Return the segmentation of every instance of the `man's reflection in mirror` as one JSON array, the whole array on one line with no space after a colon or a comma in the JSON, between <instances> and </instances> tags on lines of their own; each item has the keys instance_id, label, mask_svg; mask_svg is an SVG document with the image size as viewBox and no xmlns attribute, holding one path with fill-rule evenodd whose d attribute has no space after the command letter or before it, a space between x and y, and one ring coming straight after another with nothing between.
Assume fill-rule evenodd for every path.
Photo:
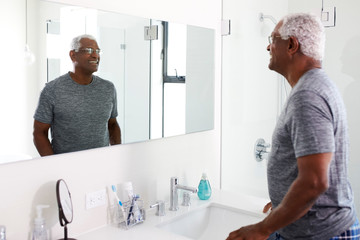
<instances>
[{"instance_id":1,"label":"man's reflection in mirror","mask_svg":"<svg viewBox=\"0 0 360 240\"><path fill-rule=\"evenodd\" d=\"M73 70L47 83L41 93L36 111L34 115L34 128L33 135L34 143L38 151L41 156L70 152L112 145L121 144L121 133L119 125L116 119L118 114L117 107L116 90L112 82L103 79L92 74L98 70L101 51L95 38L90 35L80 35L72 40L69 55L73 64ZM48 130L51 129L51 141L48 139Z\"/></svg>"}]
</instances>

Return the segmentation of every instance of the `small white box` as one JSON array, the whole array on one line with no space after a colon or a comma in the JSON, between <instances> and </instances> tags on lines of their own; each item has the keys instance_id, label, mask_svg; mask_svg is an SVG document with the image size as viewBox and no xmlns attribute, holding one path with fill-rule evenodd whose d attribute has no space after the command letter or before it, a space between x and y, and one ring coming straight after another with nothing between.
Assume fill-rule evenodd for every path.
<instances>
[{"instance_id":1,"label":"small white box","mask_svg":"<svg viewBox=\"0 0 360 240\"><path fill-rule=\"evenodd\" d=\"M321 20L325 28L326 27L335 27L336 21L336 7L326 7L328 8L324 8L321 13Z\"/></svg>"}]
</instances>

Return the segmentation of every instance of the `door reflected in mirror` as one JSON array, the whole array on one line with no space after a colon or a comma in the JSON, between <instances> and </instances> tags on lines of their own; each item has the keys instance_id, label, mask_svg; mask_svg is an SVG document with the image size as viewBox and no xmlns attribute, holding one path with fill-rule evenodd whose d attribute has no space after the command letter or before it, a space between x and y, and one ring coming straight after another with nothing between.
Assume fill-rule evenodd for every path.
<instances>
[{"instance_id":1,"label":"door reflected in mirror","mask_svg":"<svg viewBox=\"0 0 360 240\"><path fill-rule=\"evenodd\" d=\"M60 239L61 240L68 240L66 239L72 240L76 240L72 238L68 238L68 234L67 225L73 221L73 208L72 204L71 195L67 185L63 179L59 179L57 182L56 187L56 194L58 206L59 216L59 221L61 226L64 227L64 238Z\"/></svg>"}]
</instances>

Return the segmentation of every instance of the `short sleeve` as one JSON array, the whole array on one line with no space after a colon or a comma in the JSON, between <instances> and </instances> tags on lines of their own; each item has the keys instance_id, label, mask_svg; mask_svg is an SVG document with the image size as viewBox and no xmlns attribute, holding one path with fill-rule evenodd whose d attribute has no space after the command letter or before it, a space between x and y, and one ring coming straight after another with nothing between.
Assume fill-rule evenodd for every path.
<instances>
[{"instance_id":1,"label":"short sleeve","mask_svg":"<svg viewBox=\"0 0 360 240\"><path fill-rule=\"evenodd\" d=\"M112 85L113 87L113 106L111 114L111 118L116 118L118 116L117 103L117 96L116 87L115 89L114 85Z\"/></svg>"},{"instance_id":2,"label":"short sleeve","mask_svg":"<svg viewBox=\"0 0 360 240\"><path fill-rule=\"evenodd\" d=\"M43 123L52 124L53 120L54 106L54 101L55 97L50 88L47 84L42 91L40 95L37 108L34 115L34 119L38 121Z\"/></svg>"},{"instance_id":3,"label":"short sleeve","mask_svg":"<svg viewBox=\"0 0 360 240\"><path fill-rule=\"evenodd\" d=\"M287 128L291 135L293 146L295 150L295 155L297 158L303 156L320 153L331 152L335 152L334 126L332 113L325 99L314 92L310 91L301 91L293 95L291 103L288 109L290 111L289 116L291 116L287 123Z\"/></svg>"}]
</instances>

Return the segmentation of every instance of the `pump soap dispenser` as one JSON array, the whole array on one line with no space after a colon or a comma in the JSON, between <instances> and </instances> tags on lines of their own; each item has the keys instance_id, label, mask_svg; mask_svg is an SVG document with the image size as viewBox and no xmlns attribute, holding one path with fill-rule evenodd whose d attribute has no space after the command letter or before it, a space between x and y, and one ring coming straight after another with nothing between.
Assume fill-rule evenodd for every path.
<instances>
[{"instance_id":1,"label":"pump soap dispenser","mask_svg":"<svg viewBox=\"0 0 360 240\"><path fill-rule=\"evenodd\" d=\"M206 200L210 198L211 194L212 193L210 184L206 173L203 173L198 188L198 193L197 193L200 200Z\"/></svg>"},{"instance_id":2,"label":"pump soap dispenser","mask_svg":"<svg viewBox=\"0 0 360 240\"><path fill-rule=\"evenodd\" d=\"M42 210L43 208L47 208L50 206L46 205L38 205L36 206L37 216L34 221L34 227L32 236L32 240L48 240L47 229L46 231L45 224L45 220L42 216Z\"/></svg>"}]
</instances>

